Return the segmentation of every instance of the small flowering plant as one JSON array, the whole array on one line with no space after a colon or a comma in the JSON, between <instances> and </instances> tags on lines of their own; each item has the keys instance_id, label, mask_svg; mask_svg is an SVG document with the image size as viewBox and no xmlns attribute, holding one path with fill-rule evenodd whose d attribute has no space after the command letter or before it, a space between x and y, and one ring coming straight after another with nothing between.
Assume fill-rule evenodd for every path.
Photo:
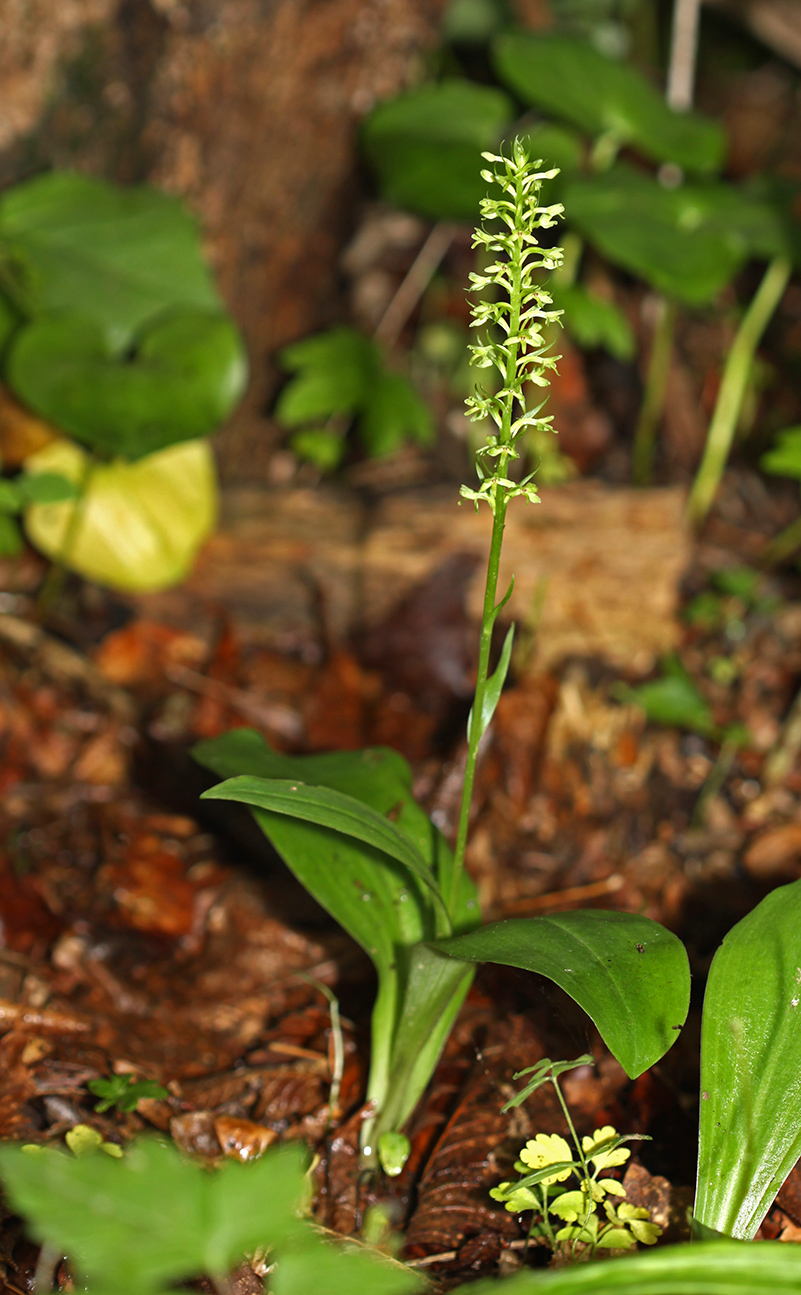
<instances>
[{"instance_id":1,"label":"small flowering plant","mask_svg":"<svg viewBox=\"0 0 801 1295\"><path fill-rule=\"evenodd\" d=\"M639 1242L652 1246L663 1230L651 1221L648 1211L625 1201L625 1189L616 1178L604 1176L606 1171L624 1164L631 1152L622 1144L638 1135L622 1136L609 1124L579 1139L557 1081L563 1071L594 1062L590 1055L569 1062L552 1063L549 1058L515 1076L533 1075L525 1089L508 1103L504 1109L516 1106L544 1083L552 1083L562 1107L575 1149L560 1135L539 1133L522 1148L515 1168L522 1177L516 1182L503 1182L489 1192L512 1213L533 1212L529 1238L546 1244L554 1252L576 1258L580 1252L590 1258L599 1249L632 1249Z\"/></svg>"}]
</instances>

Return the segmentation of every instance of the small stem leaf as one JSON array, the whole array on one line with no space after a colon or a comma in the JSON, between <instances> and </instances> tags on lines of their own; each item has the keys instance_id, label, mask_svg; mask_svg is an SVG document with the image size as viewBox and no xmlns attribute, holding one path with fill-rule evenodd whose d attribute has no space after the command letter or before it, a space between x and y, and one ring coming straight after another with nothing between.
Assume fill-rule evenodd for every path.
<instances>
[{"instance_id":1,"label":"small stem leaf","mask_svg":"<svg viewBox=\"0 0 801 1295\"><path fill-rule=\"evenodd\" d=\"M383 852L404 866L429 892L440 913L445 930L450 929L450 920L429 866L419 851L394 824L353 797L326 787L317 787L290 780L271 780L246 775L227 780L203 793L203 799L231 800L334 830Z\"/></svg>"},{"instance_id":2,"label":"small stem leaf","mask_svg":"<svg viewBox=\"0 0 801 1295\"><path fill-rule=\"evenodd\" d=\"M434 941L432 947L455 958L473 962L495 962L530 970L551 978L579 1004L594 1021L605 1042L631 1078L635 1078L667 1052L676 1039L688 1012L690 979L687 955L681 942L665 928L645 917L620 912L580 911L545 917L506 920L451 939Z\"/></svg>"},{"instance_id":3,"label":"small stem leaf","mask_svg":"<svg viewBox=\"0 0 801 1295\"><path fill-rule=\"evenodd\" d=\"M801 963L801 880L774 890L726 936L713 961L705 994L702 1029L699 1166L695 1216L705 1226L741 1239L752 1239L788 1173L801 1155Z\"/></svg>"},{"instance_id":4,"label":"small stem leaf","mask_svg":"<svg viewBox=\"0 0 801 1295\"><path fill-rule=\"evenodd\" d=\"M482 701L480 727L476 740L480 741L490 724L499 700L508 671L511 657L515 628L513 624L508 631L503 646L499 662L493 674L487 679ZM469 740L472 740L473 711L471 710L468 728ZM498 609L502 606L511 593L511 587Z\"/></svg>"}]
</instances>

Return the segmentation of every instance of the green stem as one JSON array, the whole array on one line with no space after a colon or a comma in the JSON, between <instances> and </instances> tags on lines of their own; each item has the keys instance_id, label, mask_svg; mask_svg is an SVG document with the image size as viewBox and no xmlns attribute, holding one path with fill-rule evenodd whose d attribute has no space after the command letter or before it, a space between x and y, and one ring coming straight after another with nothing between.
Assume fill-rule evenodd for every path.
<instances>
[{"instance_id":1,"label":"green stem","mask_svg":"<svg viewBox=\"0 0 801 1295\"><path fill-rule=\"evenodd\" d=\"M499 484L495 486L492 499L493 523L486 579L476 684L468 736L468 747L448 907L452 918L456 914L467 841L470 814L480 742L483 732L482 716L488 676L493 629L497 615L496 600L500 560L508 499L508 488ZM514 397L511 390L517 370L519 341L520 319L523 301L522 280L524 244L520 236L519 254L510 260L511 281L508 347L504 380L505 392L499 442L503 449L498 460L498 475L503 478L507 475L511 446ZM517 186L515 229L519 231L523 224L523 190Z\"/></svg>"},{"instance_id":2,"label":"green stem","mask_svg":"<svg viewBox=\"0 0 801 1295\"><path fill-rule=\"evenodd\" d=\"M729 456L756 349L769 322L783 295L791 274L792 266L788 258L780 256L771 261L760 285L742 320L727 358L702 460L687 503L687 517L691 524L698 525L705 519L714 499Z\"/></svg>"},{"instance_id":3,"label":"green stem","mask_svg":"<svg viewBox=\"0 0 801 1295\"><path fill-rule=\"evenodd\" d=\"M91 453L86 456L84 468L78 483L78 492L64 532L59 551L54 559L39 591L36 602L36 616L41 623L46 621L61 595L66 577L68 565L74 550L83 517L88 488L96 463L95 455Z\"/></svg>"},{"instance_id":4,"label":"green stem","mask_svg":"<svg viewBox=\"0 0 801 1295\"><path fill-rule=\"evenodd\" d=\"M676 308L674 303L660 297L657 301L657 311L642 403L634 436L632 466L633 484L642 487L650 485L653 473L653 463L657 429L663 414L669 375L676 316Z\"/></svg>"}]
</instances>

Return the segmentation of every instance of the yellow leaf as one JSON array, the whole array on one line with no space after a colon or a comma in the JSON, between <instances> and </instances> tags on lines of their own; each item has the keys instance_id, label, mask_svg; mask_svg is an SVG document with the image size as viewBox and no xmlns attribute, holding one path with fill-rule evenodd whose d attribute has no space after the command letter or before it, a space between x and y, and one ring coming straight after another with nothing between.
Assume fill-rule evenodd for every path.
<instances>
[{"instance_id":1,"label":"yellow leaf","mask_svg":"<svg viewBox=\"0 0 801 1295\"><path fill-rule=\"evenodd\" d=\"M539 1133L533 1140L529 1140L520 1153L520 1159L530 1170L539 1170L549 1165L572 1160L570 1148L564 1138L557 1134L549 1135ZM570 1176L572 1169L568 1168L542 1180L546 1185L565 1180Z\"/></svg>"},{"instance_id":2,"label":"yellow leaf","mask_svg":"<svg viewBox=\"0 0 801 1295\"><path fill-rule=\"evenodd\" d=\"M68 554L62 552L76 505L75 501L31 505L24 514L25 529L32 543L50 558L65 560L65 564L87 578L124 592L149 592L166 588L185 578L203 541L213 529L217 513L217 493L214 465L210 447L205 439L179 444L131 463L122 460L97 464L91 473ZM25 460L25 468L28 473L55 472L79 484L86 471L87 457L81 447L59 439Z\"/></svg>"},{"instance_id":3,"label":"yellow leaf","mask_svg":"<svg viewBox=\"0 0 801 1295\"><path fill-rule=\"evenodd\" d=\"M608 1125L595 1130L592 1136L584 1136L582 1140L582 1148L588 1160L595 1164L596 1169L600 1170L613 1167L624 1163L630 1156L630 1150L620 1146L613 1149L596 1151L594 1150L617 1136L616 1130L612 1126Z\"/></svg>"}]
</instances>

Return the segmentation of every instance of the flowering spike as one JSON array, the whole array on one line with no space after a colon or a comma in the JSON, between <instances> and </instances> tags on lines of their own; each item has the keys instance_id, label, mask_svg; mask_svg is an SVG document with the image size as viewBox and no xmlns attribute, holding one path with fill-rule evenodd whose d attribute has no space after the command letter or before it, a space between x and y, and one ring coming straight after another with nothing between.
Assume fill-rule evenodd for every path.
<instances>
[{"instance_id":1,"label":"flowering spike","mask_svg":"<svg viewBox=\"0 0 801 1295\"><path fill-rule=\"evenodd\" d=\"M535 271L559 267L562 259L562 249L541 248L533 231L551 227L564 211L560 204L538 206L542 181L559 173L554 169L542 171L542 160L531 161L520 138L513 141L510 155L485 153L481 156L495 168L481 171L483 179L500 187L502 198L486 197L481 202L482 222L501 222L508 232L477 228L472 244L501 255L497 261L470 275L471 292L493 287L500 290L500 301L478 300L472 307L472 327L494 326L495 332L470 345L471 364L481 368L497 368L502 380L501 389L492 395L479 388L466 402L470 420L493 422L498 430L487 433L487 444L477 451L476 464L480 487L477 491L463 485L461 495L478 505L483 499L495 514L518 495L537 503L538 495L530 480L516 483L508 478L509 461L519 456L513 442L530 427L551 429L551 418L537 418L541 405L527 413L524 384L546 387L559 357L549 354L550 344L543 338L542 325L558 322L561 312L552 310L552 297L532 279Z\"/></svg>"}]
</instances>

